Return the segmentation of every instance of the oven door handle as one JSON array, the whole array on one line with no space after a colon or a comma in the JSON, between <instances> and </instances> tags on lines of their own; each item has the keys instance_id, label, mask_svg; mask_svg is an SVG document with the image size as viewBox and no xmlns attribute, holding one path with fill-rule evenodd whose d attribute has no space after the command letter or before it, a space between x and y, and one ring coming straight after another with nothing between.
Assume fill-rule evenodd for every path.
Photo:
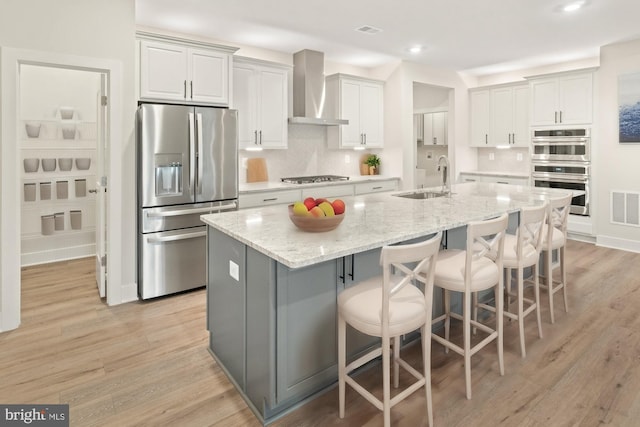
<instances>
[{"instance_id":1,"label":"oven door handle","mask_svg":"<svg viewBox=\"0 0 640 427\"><path fill-rule=\"evenodd\" d=\"M554 181L558 182L577 183L588 183L589 177L582 176L578 175L564 175L560 176L553 174L537 173L533 173L531 177L535 180Z\"/></svg>"},{"instance_id":2,"label":"oven door handle","mask_svg":"<svg viewBox=\"0 0 640 427\"><path fill-rule=\"evenodd\" d=\"M589 142L587 138L565 139L555 139L535 137L531 139L534 145L563 145L561 144L570 145L585 145Z\"/></svg>"}]
</instances>

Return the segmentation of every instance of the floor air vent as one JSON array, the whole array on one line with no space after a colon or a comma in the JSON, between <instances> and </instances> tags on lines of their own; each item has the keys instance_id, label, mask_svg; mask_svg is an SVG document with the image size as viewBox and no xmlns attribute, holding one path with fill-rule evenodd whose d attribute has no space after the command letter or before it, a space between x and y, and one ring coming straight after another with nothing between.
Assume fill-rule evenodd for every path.
<instances>
[{"instance_id":1,"label":"floor air vent","mask_svg":"<svg viewBox=\"0 0 640 427\"><path fill-rule=\"evenodd\" d=\"M611 215L610 219L611 223L635 226L640 226L640 193L634 192L612 191L610 201Z\"/></svg>"}]
</instances>

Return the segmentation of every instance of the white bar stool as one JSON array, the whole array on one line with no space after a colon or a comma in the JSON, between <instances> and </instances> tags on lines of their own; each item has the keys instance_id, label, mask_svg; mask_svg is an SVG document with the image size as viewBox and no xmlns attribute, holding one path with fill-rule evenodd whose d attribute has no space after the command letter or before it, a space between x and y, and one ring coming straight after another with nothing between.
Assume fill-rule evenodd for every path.
<instances>
[{"instance_id":1,"label":"white bar stool","mask_svg":"<svg viewBox=\"0 0 640 427\"><path fill-rule=\"evenodd\" d=\"M384 427L390 426L390 411L393 406L423 386L425 387L427 402L428 425L432 426L433 422L430 367L431 329L433 281L436 260L442 235L438 233L435 237L421 243L383 247L381 253L382 277L372 278L347 289L338 296L338 362L339 384L339 416L344 419L345 405L345 382L377 408L384 412ZM381 401L355 381L349 373L382 354L383 380L383 400ZM346 327L347 323L361 332L372 336L381 337L381 347L374 349L346 366ZM417 329L421 329L424 373L420 373L400 358L400 336ZM394 387L398 387L399 381L398 369L400 365L418 380L392 398L390 394L390 348L393 337ZM424 284L424 293L414 284L417 280ZM413 264L417 262L417 266L411 268L406 264Z\"/></svg>"},{"instance_id":2,"label":"white bar stool","mask_svg":"<svg viewBox=\"0 0 640 427\"><path fill-rule=\"evenodd\" d=\"M495 339L497 344L500 374L504 376L503 349L503 287L502 260L504 237L508 223L508 215L504 214L497 218L484 221L472 222L467 225L467 235L466 250L448 249L440 252L436 266L434 283L443 289L445 313L432 321L437 322L444 320L445 336L441 337L433 332L432 338L444 346L446 351L451 349L464 357L466 392L467 399L471 399L471 356ZM494 287L496 306L496 327L493 329L471 318L471 294ZM450 322L451 317L463 321L463 347L459 346L449 340ZM450 291L463 292L463 315L451 312L450 305ZM488 334L486 338L472 347L470 343L470 330L472 325Z\"/></svg>"},{"instance_id":3,"label":"white bar stool","mask_svg":"<svg viewBox=\"0 0 640 427\"><path fill-rule=\"evenodd\" d=\"M568 304L566 286L565 251L567 236L567 225L572 197L571 193L567 196L550 200L547 222L543 235L543 240L542 249L545 262L545 284L539 286L548 291L550 315L551 323L554 324L554 306L553 302L554 294L562 289L563 295L565 312L568 312ZM552 254L554 250L558 250L558 263L560 270L560 279L554 283L553 276L553 272L554 266L552 262Z\"/></svg>"},{"instance_id":4,"label":"white bar stool","mask_svg":"<svg viewBox=\"0 0 640 427\"><path fill-rule=\"evenodd\" d=\"M538 334L541 339L543 335L541 323L539 293L539 260L542 247L543 232L548 209L548 202L545 201L543 205L536 207L521 208L519 225L515 235L507 233L505 237L503 256L503 264L506 274L506 282L505 286L507 295L506 308L504 316L518 321L521 353L522 357L526 357L524 329L524 318L535 310L537 318ZM524 268L534 267L533 280L534 300L524 297ZM511 290L511 280L512 270L517 270L517 291L514 295ZM517 313L510 312L510 299L513 295L517 298ZM524 310L524 302L529 306ZM485 306L486 309L493 309Z\"/></svg>"}]
</instances>

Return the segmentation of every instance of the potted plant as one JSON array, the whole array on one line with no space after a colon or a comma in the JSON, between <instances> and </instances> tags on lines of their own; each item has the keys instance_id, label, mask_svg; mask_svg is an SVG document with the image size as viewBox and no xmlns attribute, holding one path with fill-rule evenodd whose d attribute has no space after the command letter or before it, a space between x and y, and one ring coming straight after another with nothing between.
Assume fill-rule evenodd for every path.
<instances>
[{"instance_id":1,"label":"potted plant","mask_svg":"<svg viewBox=\"0 0 640 427\"><path fill-rule=\"evenodd\" d=\"M370 154L367 158L365 162L368 165L369 169L369 174L372 175L378 174L380 162L380 158L375 154Z\"/></svg>"}]
</instances>

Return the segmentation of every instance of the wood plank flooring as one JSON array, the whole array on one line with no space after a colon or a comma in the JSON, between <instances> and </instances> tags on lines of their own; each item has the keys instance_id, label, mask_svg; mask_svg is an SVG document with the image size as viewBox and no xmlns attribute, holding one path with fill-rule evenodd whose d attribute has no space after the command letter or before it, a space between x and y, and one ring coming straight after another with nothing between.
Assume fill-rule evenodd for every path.
<instances>
[{"instance_id":1,"label":"wood plank flooring","mask_svg":"<svg viewBox=\"0 0 640 427\"><path fill-rule=\"evenodd\" d=\"M93 258L26 268L22 272L22 323L19 329L0 334L0 403L69 403L72 426L256 426L260 424L207 351L205 291L201 290L167 298L109 307L97 296ZM489 345L472 358L473 399L465 399L462 357L444 353L439 345L433 344L432 373L435 426L535 426L594 425L637 426L640 419L640 255L571 241L567 251L570 313L564 313L561 294L556 294L556 324L550 325L546 293L542 293L543 340L538 338L534 315L526 319L527 359L520 358L517 324L505 321L505 376L499 376L495 346ZM337 418L337 389L333 389L272 424L276 426L381 426L382 414L347 386L346 419ZM392 409L393 426L426 426L424 393L418 392ZM376 366L362 374L360 380L377 394L381 394L380 370ZM409 360L420 366L419 345L405 351Z\"/></svg>"}]
</instances>

